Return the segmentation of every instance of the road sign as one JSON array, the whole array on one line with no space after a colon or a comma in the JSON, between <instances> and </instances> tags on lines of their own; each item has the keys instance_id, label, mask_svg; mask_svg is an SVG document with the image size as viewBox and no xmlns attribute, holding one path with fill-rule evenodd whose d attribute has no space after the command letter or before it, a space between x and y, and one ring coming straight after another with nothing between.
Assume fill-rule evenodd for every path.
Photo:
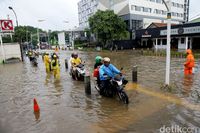
<instances>
[{"instance_id":1,"label":"road sign","mask_svg":"<svg viewBox=\"0 0 200 133\"><path fill-rule=\"evenodd\" d=\"M0 20L0 32L13 32L14 30L14 29L13 25L12 20Z\"/></svg>"}]
</instances>

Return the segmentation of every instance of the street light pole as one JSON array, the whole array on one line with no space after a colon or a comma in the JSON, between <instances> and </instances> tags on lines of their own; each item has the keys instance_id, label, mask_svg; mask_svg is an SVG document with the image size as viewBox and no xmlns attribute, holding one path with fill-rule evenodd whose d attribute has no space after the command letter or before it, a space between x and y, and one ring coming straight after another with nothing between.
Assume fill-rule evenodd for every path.
<instances>
[{"instance_id":1,"label":"street light pole","mask_svg":"<svg viewBox=\"0 0 200 133\"><path fill-rule=\"evenodd\" d=\"M70 22L65 20L63 22L65 23L69 23ZM65 45L67 45L65 40ZM66 40L66 39L65 39ZM67 46L66 47L67 47Z\"/></svg>"},{"instance_id":2,"label":"street light pole","mask_svg":"<svg viewBox=\"0 0 200 133\"><path fill-rule=\"evenodd\" d=\"M166 57L166 74L165 81L165 85L169 86L170 78L170 48L171 36L170 38L171 32L171 0L168 1L168 6L164 0L162 0L166 7L168 12L167 15L167 42Z\"/></svg>"},{"instance_id":3,"label":"street light pole","mask_svg":"<svg viewBox=\"0 0 200 133\"><path fill-rule=\"evenodd\" d=\"M39 49L39 53L40 51L40 39L39 32L39 28L37 28L37 36L38 40L37 38Z\"/></svg>"},{"instance_id":4,"label":"street light pole","mask_svg":"<svg viewBox=\"0 0 200 133\"><path fill-rule=\"evenodd\" d=\"M38 41L39 51L40 53L40 37L39 32L39 28L38 26L37 31ZM42 22L46 20L38 20L38 22Z\"/></svg>"},{"instance_id":5,"label":"street light pole","mask_svg":"<svg viewBox=\"0 0 200 133\"><path fill-rule=\"evenodd\" d=\"M16 24L18 28L18 21L16 13L14 10L10 5L8 8L13 11L14 14L16 19Z\"/></svg>"},{"instance_id":6,"label":"street light pole","mask_svg":"<svg viewBox=\"0 0 200 133\"><path fill-rule=\"evenodd\" d=\"M25 60L23 59L23 48L22 48L22 44L21 44L22 42L20 40L18 40L19 41L19 45L20 45L21 58L22 62ZM18 25L18 19L17 18L16 12L14 11L14 9L10 6L8 7L9 9L12 10L15 16L16 19L16 24L18 28L19 25ZM19 38L18 39L19 39Z\"/></svg>"}]
</instances>

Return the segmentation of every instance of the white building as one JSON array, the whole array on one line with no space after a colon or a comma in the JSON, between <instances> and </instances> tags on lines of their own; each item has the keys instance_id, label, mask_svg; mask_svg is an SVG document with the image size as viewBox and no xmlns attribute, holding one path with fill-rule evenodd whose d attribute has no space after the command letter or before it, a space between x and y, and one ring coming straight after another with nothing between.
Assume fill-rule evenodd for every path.
<instances>
[{"instance_id":1,"label":"white building","mask_svg":"<svg viewBox=\"0 0 200 133\"><path fill-rule=\"evenodd\" d=\"M145 28L153 22L165 22L166 18L167 10L162 0L82 0L78 2L79 27L89 27L88 20L88 18L92 15L98 10L105 10L109 9L114 10L114 12L124 19L129 28L129 30L135 30L141 28ZM172 2L172 23L178 23L187 22L188 20L189 4L189 0L171 0Z\"/></svg>"}]
</instances>

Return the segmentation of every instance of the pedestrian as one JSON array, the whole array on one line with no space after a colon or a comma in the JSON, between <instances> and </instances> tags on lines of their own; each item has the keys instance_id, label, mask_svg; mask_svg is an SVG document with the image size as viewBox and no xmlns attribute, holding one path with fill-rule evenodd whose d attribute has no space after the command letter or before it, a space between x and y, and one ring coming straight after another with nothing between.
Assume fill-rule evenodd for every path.
<instances>
[{"instance_id":1,"label":"pedestrian","mask_svg":"<svg viewBox=\"0 0 200 133\"><path fill-rule=\"evenodd\" d=\"M195 66L195 61L194 57L192 53L192 50L188 49L187 48L186 55L187 53L186 62L184 64L185 69L184 67L184 73L185 75L192 74L194 66Z\"/></svg>"},{"instance_id":2,"label":"pedestrian","mask_svg":"<svg viewBox=\"0 0 200 133\"><path fill-rule=\"evenodd\" d=\"M52 58L51 64L54 76L55 79L60 79L60 70L59 65L58 56L55 54L53 54L53 60Z\"/></svg>"},{"instance_id":3,"label":"pedestrian","mask_svg":"<svg viewBox=\"0 0 200 133\"><path fill-rule=\"evenodd\" d=\"M50 64L49 53L47 51L44 56L44 62L46 70L46 73L49 73L50 71Z\"/></svg>"}]
</instances>

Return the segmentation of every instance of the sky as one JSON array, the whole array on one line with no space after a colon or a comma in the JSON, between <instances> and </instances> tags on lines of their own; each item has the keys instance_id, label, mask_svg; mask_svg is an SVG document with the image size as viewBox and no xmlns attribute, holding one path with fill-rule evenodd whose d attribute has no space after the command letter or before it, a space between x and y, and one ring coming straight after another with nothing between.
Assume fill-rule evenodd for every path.
<instances>
[{"instance_id":1,"label":"sky","mask_svg":"<svg viewBox=\"0 0 200 133\"><path fill-rule=\"evenodd\" d=\"M11 10L8 9L9 6L13 7L17 15L19 25L29 25L42 28L42 29L49 30L47 29L54 30L66 30L74 28L74 26L78 26L78 9L77 4L79 0L0 0L0 19L6 19L8 14L13 21L15 26L16 25L15 21L16 21L14 14ZM38 22L38 20L46 20L42 22ZM68 21L68 23L64 23L64 21Z\"/></svg>"},{"instance_id":2,"label":"sky","mask_svg":"<svg viewBox=\"0 0 200 133\"><path fill-rule=\"evenodd\" d=\"M15 20L16 22L15 17L12 11L7 8L10 6L12 6L16 13L18 18L18 21L19 25L30 25L32 26L41 28L45 30L67 30L72 29L76 26L78 26L78 9L77 4L79 0L0 0L0 19L6 19L8 15L14 22L14 25L16 25ZM199 6L200 4L200 0L190 0L190 18L192 18L200 14L200 10ZM46 20L42 22L38 22L38 20ZM68 23L64 23L64 21L68 21Z\"/></svg>"}]
</instances>

